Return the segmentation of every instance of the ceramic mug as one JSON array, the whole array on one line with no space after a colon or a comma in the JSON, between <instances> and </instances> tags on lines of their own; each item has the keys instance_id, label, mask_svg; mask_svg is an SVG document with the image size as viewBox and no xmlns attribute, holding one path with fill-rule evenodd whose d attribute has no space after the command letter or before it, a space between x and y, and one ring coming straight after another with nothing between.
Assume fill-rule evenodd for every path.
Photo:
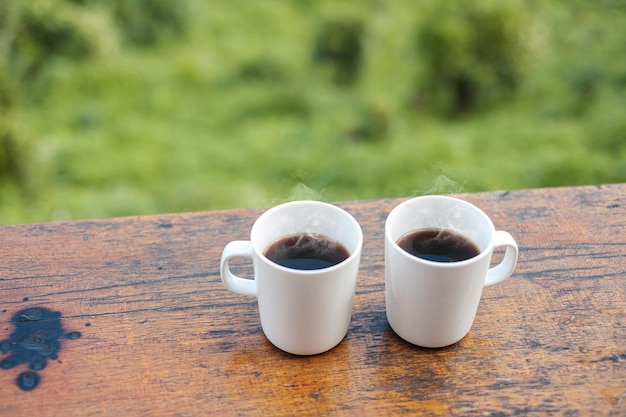
<instances>
[{"instance_id":1,"label":"ceramic mug","mask_svg":"<svg viewBox=\"0 0 626 417\"><path fill-rule=\"evenodd\" d=\"M385 225L385 293L387 318L393 330L406 341L424 347L434 348L448 346L461 340L469 331L474 321L484 287L502 282L513 273L518 257L518 247L514 239L508 232L496 231L491 220L482 210L467 202L456 198L444 196L422 196L405 201L394 208L388 215ZM401 248L398 241L409 233L423 229L446 230L462 236L474 244L477 254L468 259L454 262L443 262L421 258ZM494 248L505 248L505 255L499 264L490 268Z\"/></svg>"},{"instance_id":2,"label":"ceramic mug","mask_svg":"<svg viewBox=\"0 0 626 417\"><path fill-rule=\"evenodd\" d=\"M346 335L350 322L363 240L362 231L357 221L348 213L335 205L316 201L293 201L273 207L261 215L252 227L249 241L234 241L227 244L223 250L220 268L222 281L229 290L238 293L257 297L261 325L265 335L272 344L289 353L300 355L313 355L329 350L341 342ZM294 235L321 235L338 242L347 250L346 259L334 265L320 269L296 269L276 263L265 255L266 250L277 241ZM229 260L242 257L251 258L253 266L253 279L247 279L234 275L230 268Z\"/></svg>"}]
</instances>

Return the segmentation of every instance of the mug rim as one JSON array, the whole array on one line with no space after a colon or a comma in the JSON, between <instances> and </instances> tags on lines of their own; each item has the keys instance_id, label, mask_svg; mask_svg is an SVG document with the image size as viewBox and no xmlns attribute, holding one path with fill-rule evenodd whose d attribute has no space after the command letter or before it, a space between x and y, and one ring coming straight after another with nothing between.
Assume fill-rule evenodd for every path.
<instances>
[{"instance_id":1,"label":"mug rim","mask_svg":"<svg viewBox=\"0 0 626 417\"><path fill-rule=\"evenodd\" d=\"M334 204L315 200L293 200L274 206L267 210L259 216L253 225L250 234L250 242L256 257L266 263L280 270L303 276L315 275L332 271L341 267L360 255L363 243L363 234L361 226L355 218L348 212L342 208ZM334 265L325 268L308 270L292 268L284 266L272 261L268 258L263 253L266 248L259 248L253 239L254 231L257 225L263 218L268 217L277 211L284 209L288 206L318 206L328 208L332 210L340 212L358 232L358 237L354 249L346 259ZM275 242L290 235L282 235L272 241ZM345 246L345 242L338 242Z\"/></svg>"},{"instance_id":2,"label":"mug rim","mask_svg":"<svg viewBox=\"0 0 626 417\"><path fill-rule=\"evenodd\" d=\"M459 198L443 195L426 195L411 198L402 202L394 207L389 213L385 221L385 228L384 233L385 237L385 241L391 243L394 249L402 254L402 256L415 262L442 268L454 268L477 262L489 255L493 247L493 236L495 232L495 227L492 221L484 211L475 205L469 202ZM418 257L409 253L400 247L396 240L391 235L388 225L392 216L405 207L416 203L417 200L445 200L462 204L478 212L481 217L486 220L490 228L491 238L485 248L480 250L480 253L466 260L450 262L444 262L434 261ZM400 237L412 232L420 229L412 229L403 233ZM440 228L444 230L456 231L450 229ZM475 241L469 240L476 245ZM465 236L466 239L470 239Z\"/></svg>"}]
</instances>

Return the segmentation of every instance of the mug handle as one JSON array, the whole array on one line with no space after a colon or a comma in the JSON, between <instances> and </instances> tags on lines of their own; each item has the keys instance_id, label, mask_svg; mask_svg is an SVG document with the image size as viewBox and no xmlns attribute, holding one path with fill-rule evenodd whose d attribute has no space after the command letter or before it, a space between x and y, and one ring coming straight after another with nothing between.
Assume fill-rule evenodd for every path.
<instances>
[{"instance_id":1,"label":"mug handle","mask_svg":"<svg viewBox=\"0 0 626 417\"><path fill-rule=\"evenodd\" d=\"M221 258L220 269L221 278L224 285L230 290L236 293L247 295L257 295L257 284L255 279L245 279L235 275L231 272L229 262L232 259L238 257L247 257L253 259L254 253L251 241L234 241L229 243L224 247Z\"/></svg>"},{"instance_id":2,"label":"mug handle","mask_svg":"<svg viewBox=\"0 0 626 417\"><path fill-rule=\"evenodd\" d=\"M505 255L501 262L488 270L484 285L489 286L499 283L510 277L515 269L518 257L518 246L514 239L508 232L502 231L497 231L494 233L493 246L494 248L505 247L506 249Z\"/></svg>"}]
</instances>

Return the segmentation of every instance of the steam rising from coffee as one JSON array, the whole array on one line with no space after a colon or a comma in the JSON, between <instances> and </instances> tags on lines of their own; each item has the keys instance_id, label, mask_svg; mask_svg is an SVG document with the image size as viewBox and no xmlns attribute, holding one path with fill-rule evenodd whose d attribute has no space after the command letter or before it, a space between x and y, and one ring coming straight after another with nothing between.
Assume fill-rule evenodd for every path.
<instances>
[{"instance_id":1,"label":"steam rising from coffee","mask_svg":"<svg viewBox=\"0 0 626 417\"><path fill-rule=\"evenodd\" d=\"M283 203L289 201L309 200L316 201L323 201L323 191L317 191L309 187L303 183L298 183L292 188L290 193L288 197L284 199L278 199L274 202L277 204Z\"/></svg>"},{"instance_id":2,"label":"steam rising from coffee","mask_svg":"<svg viewBox=\"0 0 626 417\"><path fill-rule=\"evenodd\" d=\"M431 238L438 240L450 239L450 236L446 236L446 231L453 232L464 237L472 242L476 243L477 231L473 227L468 225L465 216L466 211L465 207L459 204L454 204L445 208L430 208L421 210L414 215L419 220L416 229L423 229L438 230L440 234Z\"/></svg>"},{"instance_id":3,"label":"steam rising from coffee","mask_svg":"<svg viewBox=\"0 0 626 417\"><path fill-rule=\"evenodd\" d=\"M430 195L449 194L453 194L462 193L464 190L464 183L459 183L451 179L443 174L437 174L433 180L431 185L429 189L423 190L416 190L415 195Z\"/></svg>"},{"instance_id":4,"label":"steam rising from coffee","mask_svg":"<svg viewBox=\"0 0 626 417\"><path fill-rule=\"evenodd\" d=\"M419 213L418 216L425 219L423 223L427 225L424 229L429 229L431 233L434 231L439 231L429 238L442 244L454 246L459 242L459 238L463 238L468 239L470 244L475 244L476 231L463 226L465 224L461 219L464 213L464 209L460 206L454 205L446 210L425 210ZM445 166L440 164L433 167L435 175L429 188L424 190L416 190L414 195L435 195L456 194L464 192L464 188L465 182L461 183L453 180L444 174Z\"/></svg>"},{"instance_id":5,"label":"steam rising from coffee","mask_svg":"<svg viewBox=\"0 0 626 417\"><path fill-rule=\"evenodd\" d=\"M336 265L349 257L349 252L338 242L326 236L313 233L300 233L282 238L268 247L265 252L265 256L272 261L280 265L291 268L305 270L321 269Z\"/></svg>"},{"instance_id":6,"label":"steam rising from coffee","mask_svg":"<svg viewBox=\"0 0 626 417\"><path fill-rule=\"evenodd\" d=\"M457 194L464 192L465 182L458 182L452 179L443 173L446 169L445 164L435 164L431 169L420 175L420 179L429 178L433 178L428 188L422 189L406 190L408 195L416 196L423 195ZM274 205L290 201L308 200L319 201L326 201L325 194L326 189L315 189L301 182L292 187L289 194L286 198L278 198L273 201ZM343 201L355 201L362 197L353 194L340 199ZM402 195L397 195L397 197L402 197Z\"/></svg>"},{"instance_id":7,"label":"steam rising from coffee","mask_svg":"<svg viewBox=\"0 0 626 417\"><path fill-rule=\"evenodd\" d=\"M416 196L421 195L431 195L454 194L463 192L465 183L460 183L450 178L443 173L447 168L442 164L436 164L423 176L432 178L430 186L426 189L419 189L413 190L412 194ZM420 216L425 216L429 219L427 223L432 224L440 224L439 230L448 230L455 231L472 240L473 231L462 230L454 220L462 216L462 210L457 207L455 207L446 213L434 212L428 212L420 213ZM324 190L316 190L301 182L293 186L288 197L284 199L278 199L273 202L279 204L288 201L299 201L303 200L324 201ZM309 234L302 234L299 241L291 242L294 248L299 248L303 251L314 253L319 253L330 249L325 246L315 247L311 245L320 245L319 240L310 238L316 234L307 233ZM316 226L324 223L324 215L320 212L316 212L308 215L305 224L312 230L316 230ZM447 221L444 225L439 219L438 221L439 216ZM358 199L355 195L354 200Z\"/></svg>"}]
</instances>

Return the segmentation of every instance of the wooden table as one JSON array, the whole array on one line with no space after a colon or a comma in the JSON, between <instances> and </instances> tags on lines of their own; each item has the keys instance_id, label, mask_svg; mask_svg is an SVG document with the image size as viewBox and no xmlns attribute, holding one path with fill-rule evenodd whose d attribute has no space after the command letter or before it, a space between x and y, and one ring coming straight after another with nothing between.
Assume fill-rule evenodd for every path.
<instances>
[{"instance_id":1,"label":"wooden table","mask_svg":"<svg viewBox=\"0 0 626 417\"><path fill-rule=\"evenodd\" d=\"M520 259L515 275L502 284L485 289L474 327L462 341L445 349L421 349L400 340L389 327L384 313L383 220L400 199L339 203L362 223L365 240L350 330L342 343L327 353L311 357L294 357L271 346L262 333L255 299L231 293L221 283L218 268L222 247L231 240L246 238L261 209L176 214L0 227L0 341L5 341L0 360L10 358L11 337L34 313L50 318L45 322L58 328L58 349L42 370L28 371L29 363L5 363L0 372L0 416L126 416L283 415L306 414L393 415L405 412L427 415L483 416L556 415L579 416L626 416L626 184L465 194L459 196L483 208L499 229L510 231L520 245ZM40 375L39 385L28 392L19 388L15 380L25 371Z\"/></svg>"}]
</instances>

